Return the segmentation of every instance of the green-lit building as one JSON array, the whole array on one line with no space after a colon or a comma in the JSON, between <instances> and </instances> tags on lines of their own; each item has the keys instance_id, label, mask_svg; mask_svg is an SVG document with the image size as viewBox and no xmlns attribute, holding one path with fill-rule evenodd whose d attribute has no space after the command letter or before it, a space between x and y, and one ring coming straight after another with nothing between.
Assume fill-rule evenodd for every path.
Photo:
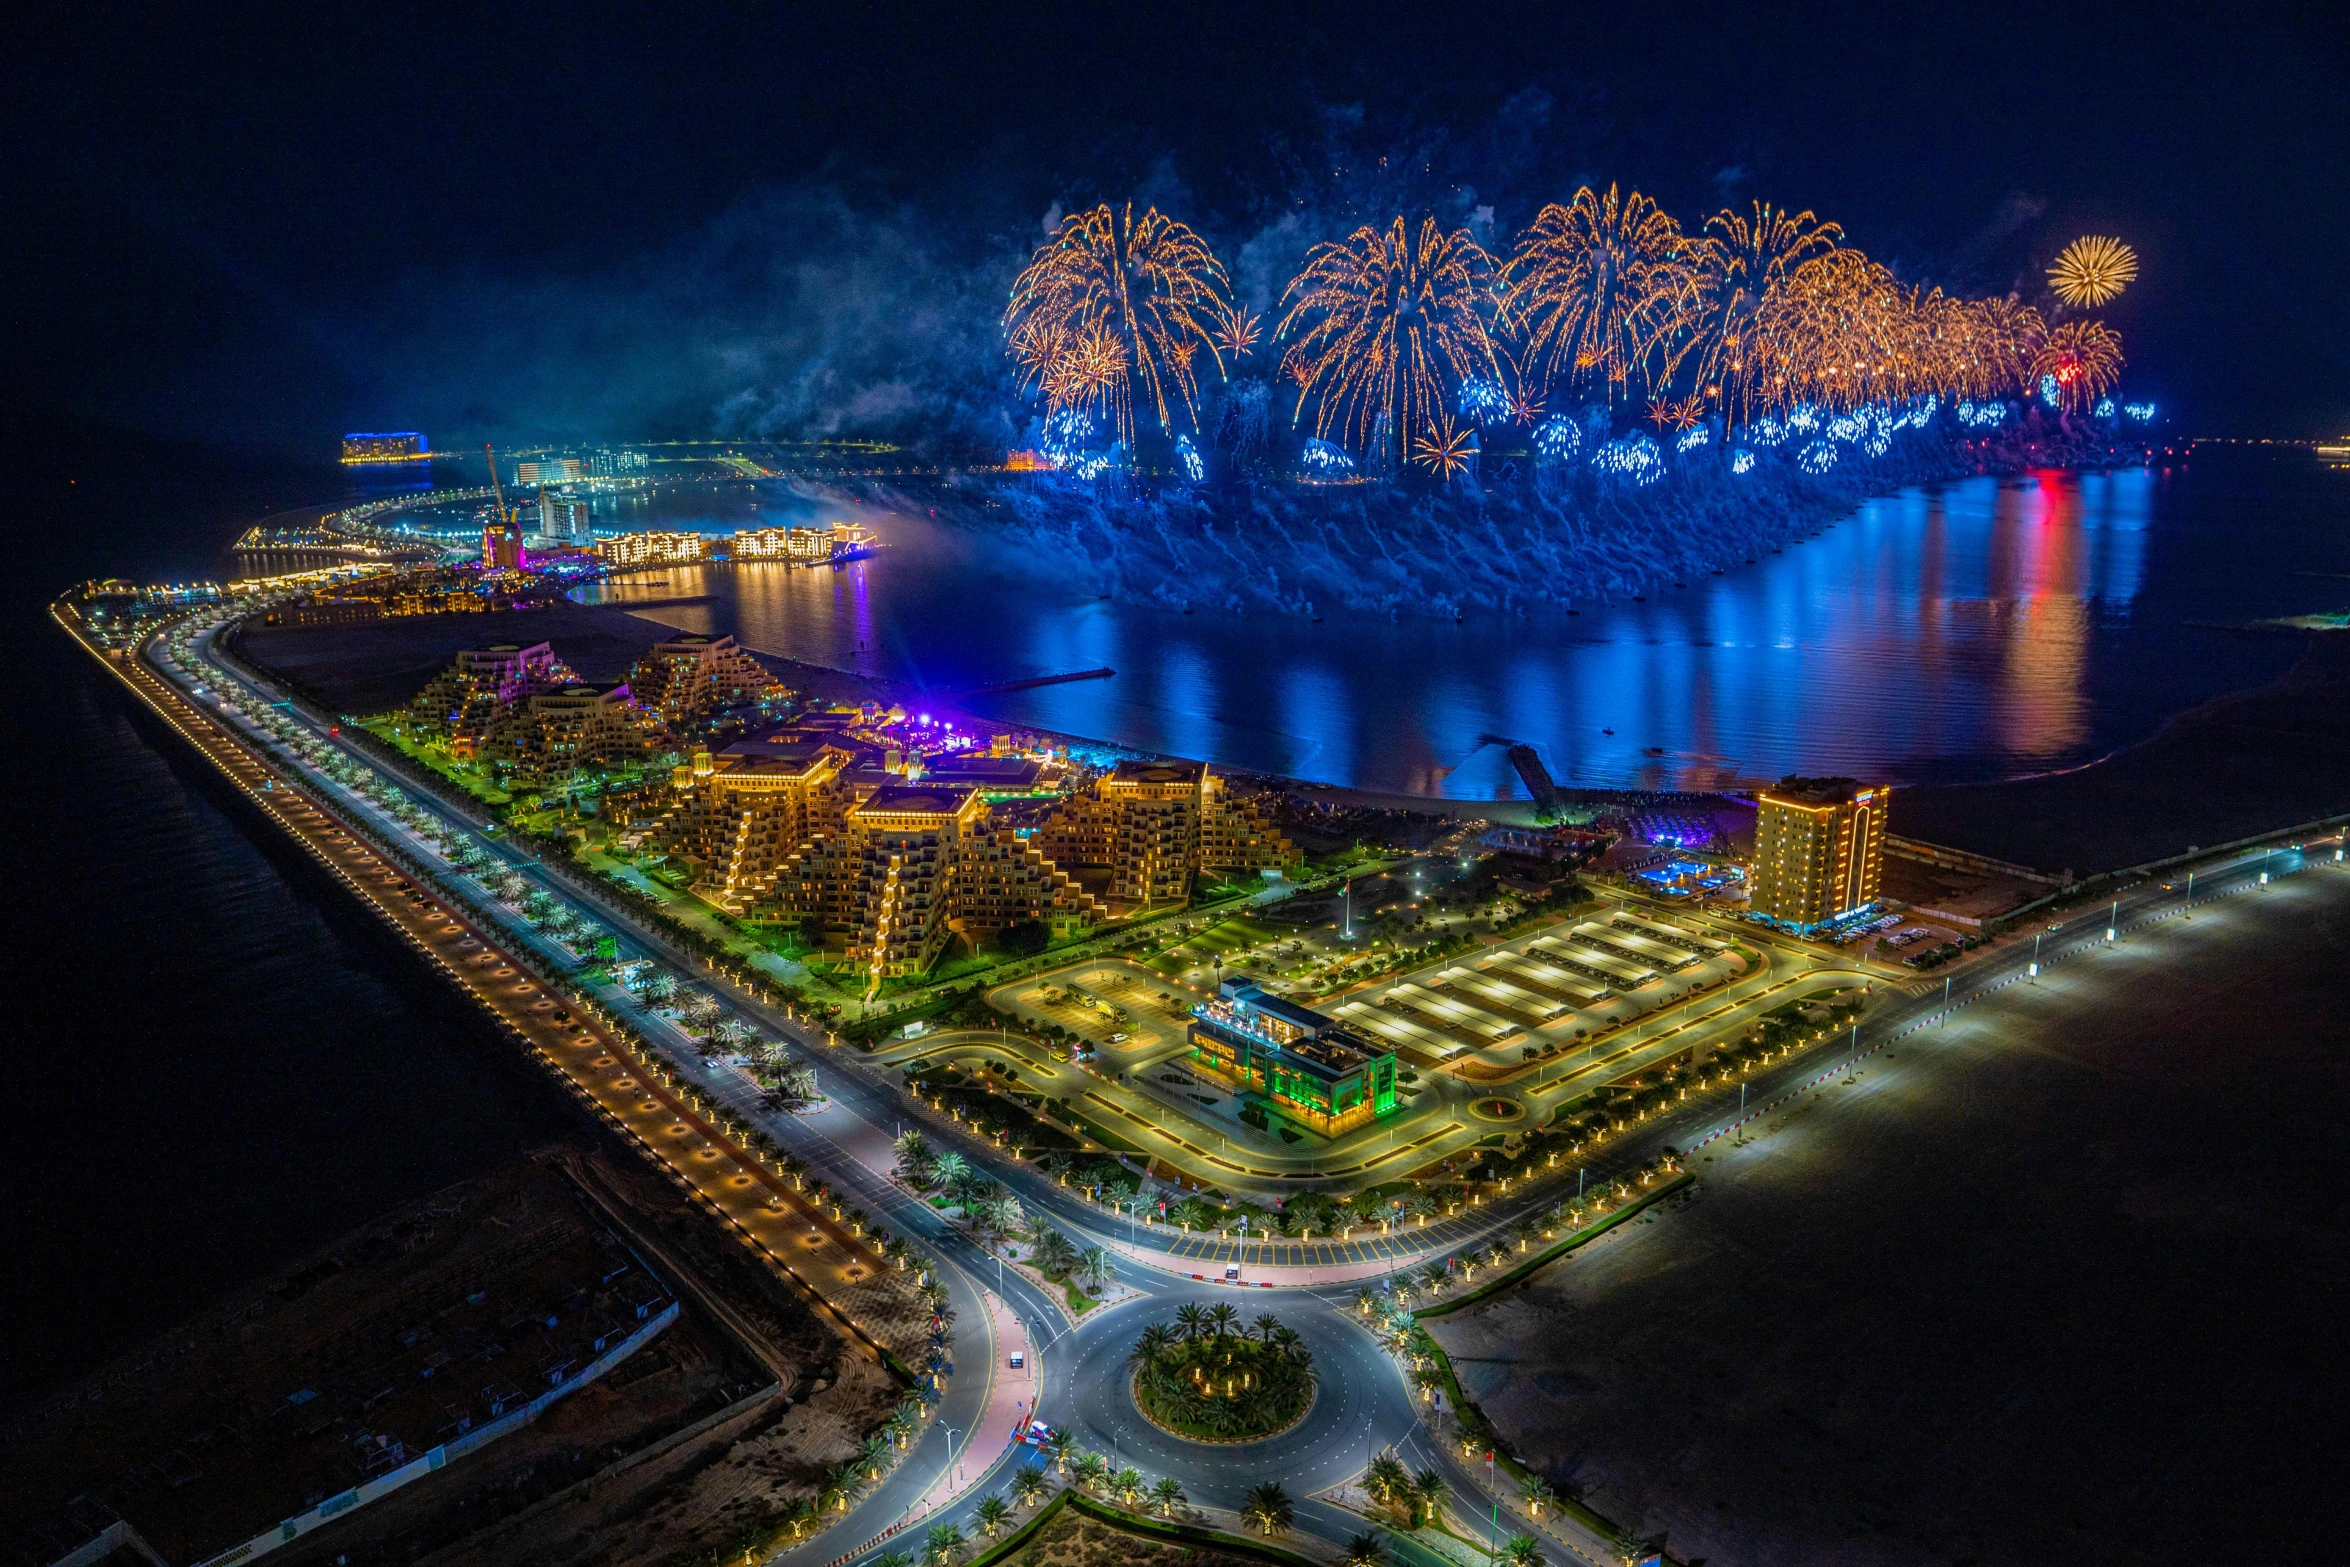
<instances>
[{"instance_id":1,"label":"green-lit building","mask_svg":"<svg viewBox=\"0 0 2350 1567\"><path fill-rule=\"evenodd\" d=\"M1223 981L1217 998L1195 1007L1189 1037L1194 1063L1230 1081L1262 1091L1287 1114L1328 1136L1342 1133L1397 1109L1394 1057L1324 1015L1265 993L1253 980L1238 976Z\"/></svg>"}]
</instances>

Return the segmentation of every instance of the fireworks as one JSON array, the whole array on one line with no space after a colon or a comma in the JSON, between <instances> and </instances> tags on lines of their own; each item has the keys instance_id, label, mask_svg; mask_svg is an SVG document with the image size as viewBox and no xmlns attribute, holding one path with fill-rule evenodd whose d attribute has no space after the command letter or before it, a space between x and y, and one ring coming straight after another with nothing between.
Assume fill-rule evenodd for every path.
<instances>
[{"instance_id":1,"label":"fireworks","mask_svg":"<svg viewBox=\"0 0 2350 1567\"><path fill-rule=\"evenodd\" d=\"M1546 388L1563 377L1573 386L1598 385L1610 406L1641 388L1668 383L1689 345L1678 328L1694 297L1693 249L1675 221L1637 191L1622 198L1613 184L1603 196L1583 187L1568 205L1546 205L1517 243L1502 273L1504 317L1523 344L1527 377Z\"/></svg>"},{"instance_id":2,"label":"fireworks","mask_svg":"<svg viewBox=\"0 0 2350 1567\"><path fill-rule=\"evenodd\" d=\"M2123 406L2123 413L2132 421L2142 423L2151 422L2157 410L2153 403L2130 403Z\"/></svg>"},{"instance_id":3,"label":"fireworks","mask_svg":"<svg viewBox=\"0 0 2350 1567\"><path fill-rule=\"evenodd\" d=\"M2092 235L2079 238L2059 254L2048 273L2052 289L2065 304L2076 308L2101 306L2118 296L2137 275L2137 260L2133 250L2114 237Z\"/></svg>"},{"instance_id":4,"label":"fireworks","mask_svg":"<svg viewBox=\"0 0 2350 1567\"><path fill-rule=\"evenodd\" d=\"M1189 435L1177 437L1176 452L1180 464L1187 478L1194 483L1202 482L1205 472L1203 459Z\"/></svg>"},{"instance_id":5,"label":"fireworks","mask_svg":"<svg viewBox=\"0 0 2350 1567\"><path fill-rule=\"evenodd\" d=\"M1223 305L1213 311L1214 322L1209 335L1211 343L1224 355L1236 361L1252 353L1261 338L1261 318L1235 301Z\"/></svg>"},{"instance_id":6,"label":"fireworks","mask_svg":"<svg viewBox=\"0 0 2350 1567\"><path fill-rule=\"evenodd\" d=\"M1041 445L1042 455L1056 468L1068 468L1074 465L1091 445L1096 435L1096 425L1091 417L1077 409L1063 408L1047 416Z\"/></svg>"},{"instance_id":7,"label":"fireworks","mask_svg":"<svg viewBox=\"0 0 2350 1567\"><path fill-rule=\"evenodd\" d=\"M1447 422L1432 427L1415 441L1412 457L1415 463L1430 470L1447 482L1470 471L1480 451L1479 436L1473 428L1455 431Z\"/></svg>"},{"instance_id":8,"label":"fireworks","mask_svg":"<svg viewBox=\"0 0 2350 1567\"><path fill-rule=\"evenodd\" d=\"M1301 458L1301 466L1310 473L1320 476L1341 476L1355 472L1355 461L1341 448L1321 438L1313 438L1306 441Z\"/></svg>"},{"instance_id":9,"label":"fireworks","mask_svg":"<svg viewBox=\"0 0 2350 1567\"><path fill-rule=\"evenodd\" d=\"M1122 210L1105 205L1068 216L1016 280L1004 318L1009 349L1030 383L1043 390L1050 411L1074 409L1100 413L1130 446L1134 437L1134 406L1139 401L1153 412L1163 430L1178 416L1196 423L1197 384L1193 362L1203 347L1223 367L1217 328L1233 328L1224 269L1196 232L1152 208L1137 216L1129 202Z\"/></svg>"},{"instance_id":10,"label":"fireworks","mask_svg":"<svg viewBox=\"0 0 2350 1567\"><path fill-rule=\"evenodd\" d=\"M1544 421L1533 433L1533 446L1539 462L1550 465L1561 465L1573 462L1581 453L1583 442L1582 431L1575 421L1564 416L1555 416Z\"/></svg>"},{"instance_id":11,"label":"fireworks","mask_svg":"<svg viewBox=\"0 0 2350 1567\"><path fill-rule=\"evenodd\" d=\"M1336 433L1380 466L1393 466L1445 423L1444 383L1483 377L1499 382L1502 373L1489 325L1492 299L1490 260L1465 229L1448 232L1424 218L1415 236L1400 216L1384 232L1360 227L1345 241L1316 245L1283 297L1290 303L1275 335L1291 341L1282 368L1299 387L1298 413L1313 398L1317 438Z\"/></svg>"},{"instance_id":12,"label":"fireworks","mask_svg":"<svg viewBox=\"0 0 2350 1567\"><path fill-rule=\"evenodd\" d=\"M2117 415L2117 405L2111 397L2100 400L2093 410L2095 417L2102 419L2114 419Z\"/></svg>"},{"instance_id":13,"label":"fireworks","mask_svg":"<svg viewBox=\"0 0 2350 1567\"><path fill-rule=\"evenodd\" d=\"M1643 486L1653 484L1663 477L1664 469L1661 450L1655 441L1644 433L1635 432L1627 436L1604 444L1593 452L1592 466L1600 472Z\"/></svg>"},{"instance_id":14,"label":"fireworks","mask_svg":"<svg viewBox=\"0 0 2350 1567\"><path fill-rule=\"evenodd\" d=\"M1798 451L1796 459L1799 468L1807 474L1816 475L1824 474L1833 468L1839 459L1834 441L1822 439L1812 441Z\"/></svg>"},{"instance_id":15,"label":"fireworks","mask_svg":"<svg viewBox=\"0 0 2350 1567\"><path fill-rule=\"evenodd\" d=\"M1686 453L1706 445L1712 436L1709 427L1700 425L1683 431L1675 440L1674 449L1677 453Z\"/></svg>"},{"instance_id":16,"label":"fireworks","mask_svg":"<svg viewBox=\"0 0 2350 1567\"><path fill-rule=\"evenodd\" d=\"M1457 399L1458 412L1464 417L1481 424L1507 423L1511 420L1515 411L1511 401L1498 381L1480 376L1462 382Z\"/></svg>"},{"instance_id":17,"label":"fireworks","mask_svg":"<svg viewBox=\"0 0 2350 1567\"><path fill-rule=\"evenodd\" d=\"M1768 386L1774 357L1768 337L1757 331L1758 315L1774 289L1784 290L1788 275L1805 261L1836 248L1843 234L1838 224L1818 222L1810 211L1795 214L1755 201L1750 218L1725 209L1708 220L1695 252L1696 347L1699 354L1697 377L1702 389L1733 418L1745 418Z\"/></svg>"},{"instance_id":18,"label":"fireworks","mask_svg":"<svg viewBox=\"0 0 2350 1567\"><path fill-rule=\"evenodd\" d=\"M1733 450L1730 467L1733 475L1743 475L1751 471L1756 461L1756 454L1747 448L1737 448Z\"/></svg>"},{"instance_id":19,"label":"fireworks","mask_svg":"<svg viewBox=\"0 0 2350 1567\"><path fill-rule=\"evenodd\" d=\"M2000 402L1978 404L1970 401L1962 401L1957 405L1956 414L1960 425L1970 429L1993 429L2005 421L2008 411L2007 405Z\"/></svg>"},{"instance_id":20,"label":"fireworks","mask_svg":"<svg viewBox=\"0 0 2350 1567\"><path fill-rule=\"evenodd\" d=\"M1777 447L1788 439L1791 432L1789 426L1773 416L1764 415L1747 426L1745 433L1756 445L1767 448Z\"/></svg>"},{"instance_id":21,"label":"fireworks","mask_svg":"<svg viewBox=\"0 0 2350 1567\"><path fill-rule=\"evenodd\" d=\"M2033 363L2039 373L2042 396L2052 406L2071 411L2085 408L2110 389L2123 363L2118 335L2099 322L2065 321L2050 331Z\"/></svg>"}]
</instances>

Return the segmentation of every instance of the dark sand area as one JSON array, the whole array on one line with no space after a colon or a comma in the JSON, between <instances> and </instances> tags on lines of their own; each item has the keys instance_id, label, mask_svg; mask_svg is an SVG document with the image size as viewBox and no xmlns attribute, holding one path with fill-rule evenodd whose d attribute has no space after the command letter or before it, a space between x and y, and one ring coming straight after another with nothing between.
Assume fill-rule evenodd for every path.
<instances>
[{"instance_id":1,"label":"dark sand area","mask_svg":"<svg viewBox=\"0 0 2350 1567\"><path fill-rule=\"evenodd\" d=\"M2350 633L2314 633L2300 662L2281 682L2217 700L2178 716L2147 741L2089 766L2045 777L1992 784L1907 789L1896 793L1891 827L1900 834L2054 872L2088 873L2144 863L2350 811Z\"/></svg>"},{"instance_id":2,"label":"dark sand area","mask_svg":"<svg viewBox=\"0 0 2350 1567\"><path fill-rule=\"evenodd\" d=\"M1962 1011L1946 1032L1915 1035L1874 1059L1857 1082L1799 1100L1747 1146L1713 1145L1688 1203L1628 1228L1496 1303L1433 1324L1471 1390L1527 1460L1613 1517L1666 1530L1676 1558L1738 1567L2342 1560L2336 1520L2350 1477L2338 1421L2350 1384L2338 1323L2350 1272L2350 1012L2341 978L2350 955L2350 873L2322 867L2202 911Z\"/></svg>"},{"instance_id":3,"label":"dark sand area","mask_svg":"<svg viewBox=\"0 0 2350 1567\"><path fill-rule=\"evenodd\" d=\"M607 607L560 603L493 613L406 617L362 625L327 627L252 627L242 632L238 646L248 659L304 687L336 711L357 717L386 712L405 704L464 649L498 644L546 642L585 681L621 680L645 650L679 633L676 628L630 612ZM827 700L890 700L888 683L761 653L759 657L785 684Z\"/></svg>"}]
</instances>

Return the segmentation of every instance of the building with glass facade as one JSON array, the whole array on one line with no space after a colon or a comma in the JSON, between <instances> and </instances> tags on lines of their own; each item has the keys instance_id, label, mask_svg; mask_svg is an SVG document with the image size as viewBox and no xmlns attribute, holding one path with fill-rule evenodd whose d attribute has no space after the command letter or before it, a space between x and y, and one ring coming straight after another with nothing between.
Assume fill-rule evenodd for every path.
<instances>
[{"instance_id":1,"label":"building with glass facade","mask_svg":"<svg viewBox=\"0 0 2350 1567\"><path fill-rule=\"evenodd\" d=\"M1279 1111L1326 1135L1337 1135L1397 1109L1395 1057L1318 1012L1266 994L1253 980L1237 975L1223 982L1216 998L1196 1006L1188 1033L1193 1063L1239 1086L1253 1087L1274 1101Z\"/></svg>"}]
</instances>

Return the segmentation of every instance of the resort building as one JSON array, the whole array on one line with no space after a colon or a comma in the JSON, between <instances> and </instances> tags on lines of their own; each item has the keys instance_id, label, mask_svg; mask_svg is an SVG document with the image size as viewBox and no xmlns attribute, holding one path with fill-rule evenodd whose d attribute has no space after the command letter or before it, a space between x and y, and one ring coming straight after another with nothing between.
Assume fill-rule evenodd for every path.
<instances>
[{"instance_id":1,"label":"resort building","mask_svg":"<svg viewBox=\"0 0 2350 1567\"><path fill-rule=\"evenodd\" d=\"M615 535L596 543L594 553L614 568L655 564L678 564L699 562L705 557L707 542L703 535L692 533L642 531Z\"/></svg>"},{"instance_id":2,"label":"resort building","mask_svg":"<svg viewBox=\"0 0 2350 1567\"><path fill-rule=\"evenodd\" d=\"M1251 978L1236 976L1223 981L1216 997L1195 1007L1188 1034L1193 1064L1239 1086L1254 1088L1275 1102L1283 1113L1326 1135L1337 1135L1397 1109L1395 1057L1322 1014L1267 994Z\"/></svg>"},{"instance_id":3,"label":"resort building","mask_svg":"<svg viewBox=\"0 0 2350 1567\"><path fill-rule=\"evenodd\" d=\"M411 723L446 740L453 755L470 758L494 721L526 696L575 684L578 679L546 642L529 645L503 644L460 651L449 668L433 679L408 705Z\"/></svg>"},{"instance_id":4,"label":"resort building","mask_svg":"<svg viewBox=\"0 0 2350 1567\"><path fill-rule=\"evenodd\" d=\"M740 648L730 635L696 634L674 637L649 649L631 670L628 683L641 704L658 712L672 727L681 729L692 721L733 708L780 699L786 690L757 659Z\"/></svg>"},{"instance_id":5,"label":"resort building","mask_svg":"<svg viewBox=\"0 0 2350 1567\"><path fill-rule=\"evenodd\" d=\"M872 754L873 748L823 731L786 732L758 741L738 742L715 757L703 751L672 774L677 798L659 828L660 843L695 869L694 889L731 914L800 927L812 943L839 951L868 974L869 983L927 971L957 936L976 949L1022 924L1043 925L1048 939L1064 938L1107 918L1107 909L1015 832L992 825L986 795L970 787L909 785Z\"/></svg>"},{"instance_id":6,"label":"resort building","mask_svg":"<svg viewBox=\"0 0 2350 1567\"><path fill-rule=\"evenodd\" d=\"M1107 916L1104 908L1013 832L990 828L988 802L974 790L897 784L881 787L846 809L838 832L817 834L792 855L776 879L778 911L798 918L808 936L839 947L867 976L869 994L885 979L927 972L957 935L976 949L1018 924L1042 924L1050 938L1067 937Z\"/></svg>"},{"instance_id":7,"label":"resort building","mask_svg":"<svg viewBox=\"0 0 2350 1567\"><path fill-rule=\"evenodd\" d=\"M870 531L853 522L842 522L828 528L804 527L776 527L739 531L732 536L730 551L735 560L774 560L816 565L853 551L872 541Z\"/></svg>"},{"instance_id":8,"label":"resort building","mask_svg":"<svg viewBox=\"0 0 2350 1567\"><path fill-rule=\"evenodd\" d=\"M1266 801L1237 797L1201 763L1127 761L1097 781L1093 794L1074 796L1037 832L1037 844L1054 863L1068 869L1107 869L1111 905L1138 908L1188 901L1193 877L1199 871L1246 871L1297 864L1300 854L1274 824Z\"/></svg>"},{"instance_id":9,"label":"resort building","mask_svg":"<svg viewBox=\"0 0 2350 1567\"><path fill-rule=\"evenodd\" d=\"M577 682L530 693L492 716L475 749L484 760L548 776L584 764L613 764L650 757L668 746L669 735L659 716L635 704L625 683L598 685Z\"/></svg>"},{"instance_id":10,"label":"resort building","mask_svg":"<svg viewBox=\"0 0 2350 1567\"><path fill-rule=\"evenodd\" d=\"M592 543L591 511L587 501L562 497L544 490L538 498L539 535L550 542L586 545Z\"/></svg>"},{"instance_id":11,"label":"resort building","mask_svg":"<svg viewBox=\"0 0 2350 1567\"><path fill-rule=\"evenodd\" d=\"M1888 787L1863 788L1849 778L1811 779L1791 776L1759 796L1755 855L1749 878L1752 912L1799 932L1808 932L1873 906L1880 898Z\"/></svg>"}]
</instances>

